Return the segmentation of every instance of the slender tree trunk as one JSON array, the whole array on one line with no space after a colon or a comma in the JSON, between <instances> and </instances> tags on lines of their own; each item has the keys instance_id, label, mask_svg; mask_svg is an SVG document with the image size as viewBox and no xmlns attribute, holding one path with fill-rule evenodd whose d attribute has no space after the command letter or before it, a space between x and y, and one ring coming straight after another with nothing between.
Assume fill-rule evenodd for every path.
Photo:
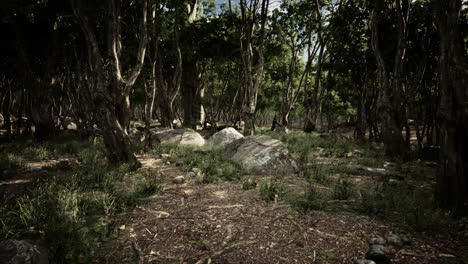
<instances>
[{"instance_id":1,"label":"slender tree trunk","mask_svg":"<svg viewBox=\"0 0 468 264\"><path fill-rule=\"evenodd\" d=\"M203 86L202 73L200 65L196 62L186 62L185 64L183 78L182 97L184 113L184 126L189 127L196 129L200 129L204 127L203 126L205 119L205 111L203 105L204 88Z\"/></svg>"},{"instance_id":2,"label":"slender tree trunk","mask_svg":"<svg viewBox=\"0 0 468 264\"><path fill-rule=\"evenodd\" d=\"M400 18L399 35L397 50L395 54L395 64L393 73L394 77L390 77L390 73L388 72L386 63L383 56L380 45L379 16L384 4L384 0L377 0L375 8L372 15L372 46L374 54L376 58L379 75L379 87L383 90L382 101L382 111L383 127L382 129L385 155L391 157L399 157L404 155L405 149L404 140L402 136L402 119L400 102L401 84L401 76L402 66L404 62L405 46L404 40L406 32L406 22L403 9L400 5L400 0L397 0L397 6L399 6L399 14ZM405 7L407 8L408 0L403 0Z\"/></svg>"},{"instance_id":3,"label":"slender tree trunk","mask_svg":"<svg viewBox=\"0 0 468 264\"><path fill-rule=\"evenodd\" d=\"M250 1L250 7L247 7L247 0L240 0L241 12L241 39L240 37L241 54L243 66L243 78L242 85L244 92L243 116L245 123L244 136L253 135L255 132L255 114L257 102L258 91L263 78L264 60L264 56L263 52L264 46L264 40L266 37L266 31L265 27L266 23L269 3L269 0L254 0ZM255 24L257 16L257 9L260 9L260 35L258 45L256 49L258 57L258 62L254 65L254 43L253 43L255 28Z\"/></svg>"},{"instance_id":4,"label":"slender tree trunk","mask_svg":"<svg viewBox=\"0 0 468 264\"><path fill-rule=\"evenodd\" d=\"M468 143L468 91L467 87L468 83L466 69L468 68L466 54L463 47L463 39L460 33L459 22L461 18L461 14L462 0L434 0L434 15L440 38L439 78L440 84L440 100L438 116L440 127L441 150L440 157L440 168L438 172L437 183L437 189L440 203L444 207L465 215L468 214L468 151L466 147Z\"/></svg>"},{"instance_id":5,"label":"slender tree trunk","mask_svg":"<svg viewBox=\"0 0 468 264\"><path fill-rule=\"evenodd\" d=\"M9 140L12 136L11 114L11 102L12 96L11 91L11 87L7 87L6 90L2 104L3 111L4 125L4 129L6 130L6 134Z\"/></svg>"}]
</instances>

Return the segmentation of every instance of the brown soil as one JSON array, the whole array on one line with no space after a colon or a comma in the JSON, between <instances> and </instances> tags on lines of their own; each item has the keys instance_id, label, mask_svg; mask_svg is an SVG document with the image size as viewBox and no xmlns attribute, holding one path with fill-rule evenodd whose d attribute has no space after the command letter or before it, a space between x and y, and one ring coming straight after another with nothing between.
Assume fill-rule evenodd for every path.
<instances>
[{"instance_id":1,"label":"brown soil","mask_svg":"<svg viewBox=\"0 0 468 264\"><path fill-rule=\"evenodd\" d=\"M399 233L397 229L373 219L348 213L326 212L315 212L305 215L299 213L283 203L268 203L260 199L257 190L244 191L239 183L232 182L200 185L190 181L182 185L171 184L172 177L184 174L165 160L142 156L140 158L145 169L162 171L166 182L163 191L152 197L143 205L121 214L116 218L116 228L117 238L105 244L94 263L262 263L352 263L359 258L363 258L368 247L367 241L376 236L384 236L390 233ZM466 237L449 234L435 238L405 233L413 240L412 245L394 251L393 263L468 263L468 245ZM288 186L296 184L288 182Z\"/></svg>"}]
</instances>

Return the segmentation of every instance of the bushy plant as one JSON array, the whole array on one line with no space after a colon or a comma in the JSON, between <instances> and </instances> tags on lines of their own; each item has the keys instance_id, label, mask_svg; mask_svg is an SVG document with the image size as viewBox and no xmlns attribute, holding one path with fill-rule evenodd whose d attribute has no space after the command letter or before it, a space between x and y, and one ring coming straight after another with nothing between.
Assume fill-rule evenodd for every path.
<instances>
[{"instance_id":1,"label":"bushy plant","mask_svg":"<svg viewBox=\"0 0 468 264\"><path fill-rule=\"evenodd\" d=\"M281 184L269 181L265 181L260 184L259 193L260 191L260 196L263 200L268 201L276 201L280 200L284 197L286 193L284 188Z\"/></svg>"},{"instance_id":2,"label":"bushy plant","mask_svg":"<svg viewBox=\"0 0 468 264\"><path fill-rule=\"evenodd\" d=\"M307 213L314 210L320 210L324 209L326 201L327 200L325 195L319 191L320 190L311 183L308 183L305 190L304 194L297 195L295 196L291 196L290 201L291 206L297 210L302 213Z\"/></svg>"},{"instance_id":3,"label":"bushy plant","mask_svg":"<svg viewBox=\"0 0 468 264\"><path fill-rule=\"evenodd\" d=\"M347 200L351 198L355 195L355 187L353 183L351 181L347 180L340 180L339 182L334 185L333 192L333 199L338 200Z\"/></svg>"},{"instance_id":4,"label":"bushy plant","mask_svg":"<svg viewBox=\"0 0 468 264\"><path fill-rule=\"evenodd\" d=\"M18 174L20 171L24 166L24 162L22 158L12 154L8 154L4 155L0 155L0 180L4 180L12 177Z\"/></svg>"},{"instance_id":5,"label":"bushy plant","mask_svg":"<svg viewBox=\"0 0 468 264\"><path fill-rule=\"evenodd\" d=\"M239 180L247 173L239 165L230 160L224 151L212 149L204 150L194 147L189 147L175 146L171 147L163 146L157 151L163 151L170 154L170 160L175 162L175 164L185 171L189 171L190 169L195 167L200 169L204 175L203 179L205 183L215 182L221 180L225 180L230 181L235 180Z\"/></svg>"},{"instance_id":6,"label":"bushy plant","mask_svg":"<svg viewBox=\"0 0 468 264\"><path fill-rule=\"evenodd\" d=\"M359 208L362 212L388 220L415 231L442 231L447 229L451 224L450 216L447 213L436 207L436 203L433 196L429 190L419 190L402 186L398 184L386 183L373 186L361 192L360 206Z\"/></svg>"}]
</instances>

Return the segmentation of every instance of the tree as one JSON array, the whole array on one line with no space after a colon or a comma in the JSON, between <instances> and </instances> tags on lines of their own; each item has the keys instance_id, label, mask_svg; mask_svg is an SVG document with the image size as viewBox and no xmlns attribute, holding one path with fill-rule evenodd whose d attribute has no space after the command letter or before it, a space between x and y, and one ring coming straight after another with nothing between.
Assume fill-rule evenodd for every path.
<instances>
[{"instance_id":1,"label":"tree","mask_svg":"<svg viewBox=\"0 0 468 264\"><path fill-rule=\"evenodd\" d=\"M253 0L249 1L245 0L241 0L240 3L241 10L240 31L240 45L243 69L242 89L244 93L243 114L245 125L244 135L253 135L255 131L255 115L258 92L262 79L264 64L264 42L266 35L266 26L269 3L269 0ZM254 39L256 31L256 25L258 17L258 10L260 10L260 17L259 21L260 26L257 45L254 47ZM254 57L254 51L256 51L257 58ZM258 62L255 63L254 59Z\"/></svg>"},{"instance_id":2,"label":"tree","mask_svg":"<svg viewBox=\"0 0 468 264\"><path fill-rule=\"evenodd\" d=\"M466 147L468 143L468 89L466 51L463 46L463 41L460 29L462 25L466 26L466 20L462 20L461 12L462 0L434 0L434 17L440 37L439 78L441 95L438 116L440 127L441 150L440 157L440 166L437 179L437 189L440 202L443 207L448 208L463 214L467 214L468 198L468 153Z\"/></svg>"},{"instance_id":3,"label":"tree","mask_svg":"<svg viewBox=\"0 0 468 264\"><path fill-rule=\"evenodd\" d=\"M398 27L397 44L394 52L393 67L387 62L382 50L382 37L380 33L381 26L380 22L385 2L384 0L376 0L372 15L372 48L376 58L379 76L378 78L379 86L382 91L382 111L383 127L382 129L385 154L391 157L403 156L405 152L405 146L401 131L405 113L401 111L402 107L401 103L402 95L402 76L406 53L406 45L407 27L409 16L409 0L396 0L396 9L398 21Z\"/></svg>"},{"instance_id":4,"label":"tree","mask_svg":"<svg viewBox=\"0 0 468 264\"><path fill-rule=\"evenodd\" d=\"M107 38L107 46L104 53L102 52L95 32L89 18L85 12L80 0L70 0L74 14L85 37L88 51L89 64L94 75L94 91L91 99L97 111L97 123L102 132L109 159L112 162L127 162L132 164L138 166L139 164L131 148L131 144L126 130L130 120L130 95L132 88L142 69L145 56L147 40L147 0L142 0L141 3L139 34L139 42L136 54L136 62L127 78L123 73L121 57L122 48L121 39L121 2L117 0L109 0L105 1L108 12L105 23L108 25Z\"/></svg>"}]
</instances>

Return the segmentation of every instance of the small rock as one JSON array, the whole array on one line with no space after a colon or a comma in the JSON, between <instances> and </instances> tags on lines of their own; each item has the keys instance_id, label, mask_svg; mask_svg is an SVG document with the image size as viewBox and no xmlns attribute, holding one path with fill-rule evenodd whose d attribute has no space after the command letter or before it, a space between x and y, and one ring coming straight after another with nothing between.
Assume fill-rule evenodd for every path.
<instances>
[{"instance_id":1,"label":"small rock","mask_svg":"<svg viewBox=\"0 0 468 264\"><path fill-rule=\"evenodd\" d=\"M360 260L356 260L354 264L375 264L375 262L371 260L365 259L358 259Z\"/></svg>"},{"instance_id":2,"label":"small rock","mask_svg":"<svg viewBox=\"0 0 468 264\"><path fill-rule=\"evenodd\" d=\"M177 184L181 184L185 182L185 177L183 176L177 176L173 178L173 183Z\"/></svg>"},{"instance_id":3,"label":"small rock","mask_svg":"<svg viewBox=\"0 0 468 264\"><path fill-rule=\"evenodd\" d=\"M163 158L169 158L170 156L170 154L161 154L160 156Z\"/></svg>"},{"instance_id":4,"label":"small rock","mask_svg":"<svg viewBox=\"0 0 468 264\"><path fill-rule=\"evenodd\" d=\"M191 171L192 172L196 174L198 174L202 171L198 168L192 168Z\"/></svg>"},{"instance_id":5,"label":"small rock","mask_svg":"<svg viewBox=\"0 0 468 264\"><path fill-rule=\"evenodd\" d=\"M403 246L403 242L402 239L397 235L393 234L386 237L387 243L389 245L397 247L401 247Z\"/></svg>"},{"instance_id":6,"label":"small rock","mask_svg":"<svg viewBox=\"0 0 468 264\"><path fill-rule=\"evenodd\" d=\"M188 178L195 178L197 175L195 172L191 171L187 173L186 176Z\"/></svg>"},{"instance_id":7,"label":"small rock","mask_svg":"<svg viewBox=\"0 0 468 264\"><path fill-rule=\"evenodd\" d=\"M380 237L375 237L377 238L373 238L369 241L369 245L382 245L382 246L386 244L386 240L384 238Z\"/></svg>"},{"instance_id":8,"label":"small rock","mask_svg":"<svg viewBox=\"0 0 468 264\"><path fill-rule=\"evenodd\" d=\"M366 254L366 259L372 260L378 263L389 263L390 259L388 255L386 254L385 247L382 245L374 245L376 244L369 246L369 249Z\"/></svg>"},{"instance_id":9,"label":"small rock","mask_svg":"<svg viewBox=\"0 0 468 264\"><path fill-rule=\"evenodd\" d=\"M412 239L407 236L403 236L405 235L401 236L401 239L404 246L408 246L412 244Z\"/></svg>"}]
</instances>

